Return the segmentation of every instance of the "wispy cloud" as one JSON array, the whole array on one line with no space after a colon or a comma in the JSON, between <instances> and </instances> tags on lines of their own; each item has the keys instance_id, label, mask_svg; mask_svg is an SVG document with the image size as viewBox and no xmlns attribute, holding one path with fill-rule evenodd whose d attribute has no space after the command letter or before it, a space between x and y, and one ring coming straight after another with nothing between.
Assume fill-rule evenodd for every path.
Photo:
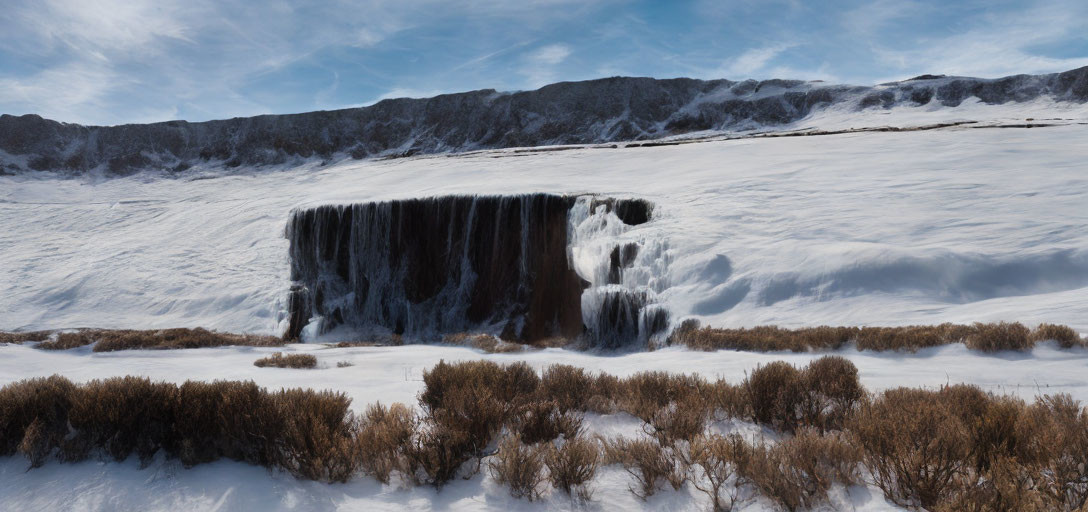
<instances>
[{"instance_id":1,"label":"wispy cloud","mask_svg":"<svg viewBox=\"0 0 1088 512\"><path fill-rule=\"evenodd\" d=\"M841 17L842 28L847 31L859 36L870 38L875 36L882 30L906 18L936 16L940 14L933 7L919 1L909 0L874 0L848 10Z\"/></svg>"},{"instance_id":2,"label":"wispy cloud","mask_svg":"<svg viewBox=\"0 0 1088 512\"><path fill-rule=\"evenodd\" d=\"M327 57L322 52L372 51L399 34L414 30L438 30L445 26L456 26L464 16L503 33L523 35L529 26L571 16L577 9L610 1L539 0L516 4L497 0L372 0L362 4L352 1L258 3L244 0L17 0L0 19L0 57L24 63L26 69L0 68L0 111L12 113L37 113L62 120L89 123L132 122L135 110L173 112L180 108L205 118L263 113L261 97L272 99L274 92L255 89L254 82L293 66L307 65ZM323 108L343 103L334 97L343 88L343 69L332 69L333 84L313 87L306 96ZM448 47L393 49L388 51L444 52ZM352 57L332 64L350 69ZM307 87L311 77L301 74L299 88ZM137 101L153 103L149 107L130 104ZM312 109L311 105L301 104L293 108ZM399 84L386 84L387 91Z\"/></svg>"},{"instance_id":3,"label":"wispy cloud","mask_svg":"<svg viewBox=\"0 0 1088 512\"><path fill-rule=\"evenodd\" d=\"M400 96L419 96L479 88L530 89L552 82L620 74L659 77L844 79L870 83L927 72L989 76L1056 71L1088 64L1088 4L1081 0L1040 0L997 4L983 0L845 0L830 7L793 0L658 2L647 0L326 0L277 0L10 0L0 16L0 113L34 113L65 121L106 124L184 117L197 120L264 113L336 108Z\"/></svg>"},{"instance_id":4,"label":"wispy cloud","mask_svg":"<svg viewBox=\"0 0 1088 512\"><path fill-rule=\"evenodd\" d=\"M751 78L766 70L768 65L772 60L783 52L796 45L790 44L777 44L771 46L751 49L744 52L729 61L721 71L723 76L729 78Z\"/></svg>"},{"instance_id":5,"label":"wispy cloud","mask_svg":"<svg viewBox=\"0 0 1088 512\"><path fill-rule=\"evenodd\" d=\"M532 87L538 87L556 81L557 73L557 67L565 61L571 54L572 50L568 45L558 43L544 46L527 53L524 58L522 72L527 78L527 86Z\"/></svg>"},{"instance_id":6,"label":"wispy cloud","mask_svg":"<svg viewBox=\"0 0 1088 512\"><path fill-rule=\"evenodd\" d=\"M882 77L878 80L902 79L907 75L931 73L989 77L997 77L1020 73L1041 73L1065 70L1088 65L1088 55L1058 57L1041 53L1034 49L1040 46L1083 38L1088 34L1088 4L1078 1L1054 0L1045 2L1026 4L1020 9L999 13L988 13L976 20L962 20L961 29L951 34L929 34L921 30L911 38L910 44L880 39L872 43L873 53L878 61L903 71L901 75ZM895 16L889 13L879 24L866 29L874 30L885 25ZM914 11L915 15L925 16L925 12ZM898 12L898 7L893 7L891 12Z\"/></svg>"}]
</instances>

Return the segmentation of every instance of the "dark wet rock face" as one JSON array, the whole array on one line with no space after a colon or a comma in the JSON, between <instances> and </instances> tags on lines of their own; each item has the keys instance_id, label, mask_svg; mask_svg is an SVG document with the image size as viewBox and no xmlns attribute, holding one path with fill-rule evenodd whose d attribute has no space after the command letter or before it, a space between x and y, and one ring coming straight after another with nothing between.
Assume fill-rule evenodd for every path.
<instances>
[{"instance_id":1,"label":"dark wet rock face","mask_svg":"<svg viewBox=\"0 0 1088 512\"><path fill-rule=\"evenodd\" d=\"M622 284L622 274L623 270L631 266L637 256L639 247L637 243L626 243L613 249L609 257L609 267L608 284Z\"/></svg>"},{"instance_id":2,"label":"dark wet rock face","mask_svg":"<svg viewBox=\"0 0 1088 512\"><path fill-rule=\"evenodd\" d=\"M194 123L183 121L104 127L60 123L33 115L0 117L0 167L18 170L60 171L78 173L94 169L117 175L146 170L181 172L197 164L226 168L287 164L305 159L360 158L512 147L642 140L704 130L726 130L779 125L796 121L829 104L853 104L859 109L934 102L953 107L974 96L986 103L1020 102L1046 95L1058 101L1088 101L1088 71L1087 67L1061 73L986 79L924 75L911 80L872 87L837 85L791 80L748 81L638 78L622 77L552 84L534 91L511 93L483 90L418 99L391 99L368 107L287 115L271 115Z\"/></svg>"},{"instance_id":3,"label":"dark wet rock face","mask_svg":"<svg viewBox=\"0 0 1088 512\"><path fill-rule=\"evenodd\" d=\"M320 322L314 328L319 334L341 326L358 333L385 331L422 338L482 329L500 333L507 338L528 343L552 337L579 338L586 332L581 305L582 293L590 285L571 268L568 253L568 215L577 198L557 195L536 194L512 196L453 196L313 208L293 212L287 227L293 285L288 302L287 339L297 339L311 319ZM608 200L617 208L643 209L626 204L628 200Z\"/></svg>"},{"instance_id":4,"label":"dark wet rock face","mask_svg":"<svg viewBox=\"0 0 1088 512\"><path fill-rule=\"evenodd\" d=\"M606 211L614 213L623 222L628 225L639 225L648 222L651 217L653 209L653 204L648 201L640 199L628 199L618 200L611 198L596 198L591 202L590 209L595 211L600 206L604 206Z\"/></svg>"},{"instance_id":5,"label":"dark wet rock face","mask_svg":"<svg viewBox=\"0 0 1088 512\"><path fill-rule=\"evenodd\" d=\"M668 310L659 304L652 303L652 298L644 291L635 291L618 287L610 287L600 290L594 299L599 302L598 314L593 318L589 318L587 328L589 336L597 347L608 349L615 349L630 346L633 340L646 342L648 336L663 332L668 327L669 317Z\"/></svg>"}]
</instances>

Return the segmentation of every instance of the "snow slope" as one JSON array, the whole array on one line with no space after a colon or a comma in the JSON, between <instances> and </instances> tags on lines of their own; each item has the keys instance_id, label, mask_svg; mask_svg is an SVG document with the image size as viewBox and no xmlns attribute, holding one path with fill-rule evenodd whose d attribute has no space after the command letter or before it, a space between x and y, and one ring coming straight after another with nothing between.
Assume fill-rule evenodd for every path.
<instances>
[{"instance_id":1,"label":"snow slope","mask_svg":"<svg viewBox=\"0 0 1088 512\"><path fill-rule=\"evenodd\" d=\"M609 234L611 241L639 239L657 248L638 264L660 288L659 298L678 319L690 316L714 325L904 324L1005 319L1067 323L1088 332L1088 173L1088 116L1083 106L1037 102L994 106L968 102L955 110L908 106L864 117L829 110L791 126L792 130L924 125L969 120L988 125L1024 124L1027 119L1062 118L1061 127L976 129L967 125L928 131L846 133L837 135L723 140L659 147L578 148L550 152L488 151L464 155L317 164L223 175L208 172L170 180L147 174L115 179L58 179L47 174L0 177L0 329L199 326L226 330L279 333L289 280L284 224L292 207L458 193L588 192L649 199L657 205L652 222ZM309 343L284 348L317 354L321 370L257 369L251 362L272 349L239 347L177 351L43 352L28 346L0 345L0 384L59 372L77 381L128 374L178 382L188 379L249 378L264 386L329 388L349 393L358 408L373 401L414 403L422 371L442 359L525 360L536 367L558 362L624 375L650 368L738 380L757 364L782 359L799 365L820 354L695 353L677 348L617 355L552 350L487 356L466 348L427 345L333 349ZM134 461L47 465L27 473L22 458L0 459L0 503L17 510L221 510L574 509L554 493L537 505L513 499L487 475L457 482L439 493L427 488L397 489L362 477L343 485L317 484L226 460L188 470L162 459L141 471ZM1060 350L1044 342L1029 353L978 354L954 344L913 354L840 352L856 364L868 389L966 382L1029 399L1038 394L1064 392L1088 402L1088 351ZM703 510L707 501L694 490L665 491L644 505L627 492L627 474L613 466L599 475L593 510L634 509ZM876 489L833 489L831 508L850 510L891 510ZM634 418L621 414L587 418L591 432L636 433ZM769 434L750 424L720 421L715 428L755 437ZM757 499L741 510L768 510L769 503ZM356 366L335 368L344 359Z\"/></svg>"},{"instance_id":2,"label":"snow slope","mask_svg":"<svg viewBox=\"0 0 1088 512\"><path fill-rule=\"evenodd\" d=\"M660 246L641 263L654 276L674 320L691 315L713 325L900 324L1000 320L1067 323L1088 332L1088 210L1083 203L1088 187L1085 112L1043 105L1033 113L1017 108L976 106L993 123L1016 116L1077 118L1081 121L1045 128L972 128L965 126L918 132L868 132L806 137L753 138L659 147L581 148L555 152L524 153L511 150L381 161L350 161L324 167L316 163L272 172L166 179L144 174L107 180L0 176L0 283L0 326L4 329L198 326L235 331L281 333L283 304L289 284L283 227L293 207L458 193L587 192L648 199L656 203L655 220L614 235L617 240L650 239ZM947 115L904 108L901 127Z\"/></svg>"}]
</instances>

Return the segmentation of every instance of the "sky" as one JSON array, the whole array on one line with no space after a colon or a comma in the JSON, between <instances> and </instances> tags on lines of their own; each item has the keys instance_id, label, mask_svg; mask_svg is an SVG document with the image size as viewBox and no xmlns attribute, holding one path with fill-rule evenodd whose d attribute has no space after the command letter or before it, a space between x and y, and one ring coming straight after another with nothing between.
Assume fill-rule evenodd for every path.
<instances>
[{"instance_id":1,"label":"sky","mask_svg":"<svg viewBox=\"0 0 1088 512\"><path fill-rule=\"evenodd\" d=\"M792 78L856 84L874 84L929 73L987 77L1062 71L1088 65L1088 0L1007 1L1003 0L832 0L808 3L800 0L668 1L606 0L386 0L355 1L211 0L6 0L0 12L0 114L35 114L66 122L105 125L185 119L190 121L356 107L393 97L422 97L476 89L529 90L554 82L616 76L719 78Z\"/></svg>"}]
</instances>

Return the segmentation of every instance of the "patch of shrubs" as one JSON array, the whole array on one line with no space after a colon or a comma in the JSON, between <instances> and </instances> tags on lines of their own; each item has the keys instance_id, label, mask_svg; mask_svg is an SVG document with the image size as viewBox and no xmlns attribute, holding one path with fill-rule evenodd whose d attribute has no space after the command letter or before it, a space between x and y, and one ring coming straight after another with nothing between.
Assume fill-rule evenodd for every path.
<instances>
[{"instance_id":1,"label":"patch of shrubs","mask_svg":"<svg viewBox=\"0 0 1088 512\"><path fill-rule=\"evenodd\" d=\"M620 437L607 441L605 461L610 464L620 463L635 483L628 489L637 497L644 500L657 493L668 482L676 489L681 488L686 480L683 466L673 450L651 439L646 438L628 439Z\"/></svg>"},{"instance_id":2,"label":"patch of shrubs","mask_svg":"<svg viewBox=\"0 0 1088 512\"><path fill-rule=\"evenodd\" d=\"M689 478L695 488L710 497L713 511L730 511L740 502L740 486L730 484L738 473L738 469L750 459L751 448L745 440L738 435L723 436L714 434L709 436L701 435L693 439L688 446L684 462L690 474Z\"/></svg>"},{"instance_id":3,"label":"patch of shrubs","mask_svg":"<svg viewBox=\"0 0 1088 512\"><path fill-rule=\"evenodd\" d=\"M250 382L229 381L172 383L154 383L145 378L119 377L76 385L61 376L25 380L0 388L0 455L24 454L35 468L52 455L66 462L77 462L99 452L120 461L134 454L146 465L159 451L189 466L225 458L285 470L301 478L332 482L345 481L356 471L358 460L353 451L357 428L350 409L350 399L340 393L292 389L272 393Z\"/></svg>"},{"instance_id":4,"label":"patch of shrubs","mask_svg":"<svg viewBox=\"0 0 1088 512\"><path fill-rule=\"evenodd\" d=\"M1039 325L1031 334L1031 338L1033 342L1049 340L1057 341L1060 347L1068 349L1078 345L1083 346L1087 343L1079 337L1077 332L1068 326L1051 324L1044 324Z\"/></svg>"},{"instance_id":5,"label":"patch of shrubs","mask_svg":"<svg viewBox=\"0 0 1088 512\"><path fill-rule=\"evenodd\" d=\"M813 361L804 369L798 369L785 362L780 361L756 367L742 384L746 400L751 412L750 418L757 423L768 425L786 432L792 432L803 426L816 428L822 431L842 429L844 423L864 396L864 390L859 381L857 369L851 362L839 356L825 356Z\"/></svg>"},{"instance_id":6,"label":"patch of shrubs","mask_svg":"<svg viewBox=\"0 0 1088 512\"><path fill-rule=\"evenodd\" d=\"M769 326L734 329L700 328L697 321L689 320L681 324L670 337L670 343L684 345L697 350L791 351L796 352L835 350L853 341L858 350L886 351L890 350L914 352L920 349L962 342L969 348L989 352L1005 350L1030 350L1037 341L1056 340L1061 347L1086 346L1087 342L1068 326L1041 323L1033 332L1020 323L976 323L972 325L961 325L948 323L932 326L876 327L822 327L791 329Z\"/></svg>"},{"instance_id":7,"label":"patch of shrubs","mask_svg":"<svg viewBox=\"0 0 1088 512\"><path fill-rule=\"evenodd\" d=\"M758 491L789 511L812 508L827 501L829 489L833 483L840 482L848 485L858 482L858 451L840 436L819 434L816 430L806 429L799 432L794 436L774 445L762 444L748 449L739 459L738 472L743 481L755 487Z\"/></svg>"},{"instance_id":8,"label":"patch of shrubs","mask_svg":"<svg viewBox=\"0 0 1088 512\"><path fill-rule=\"evenodd\" d=\"M0 331L0 343L10 343L19 344L25 342L39 342L47 340L52 335L52 331L38 331L14 332Z\"/></svg>"},{"instance_id":9,"label":"patch of shrubs","mask_svg":"<svg viewBox=\"0 0 1088 512\"><path fill-rule=\"evenodd\" d=\"M597 442L581 437L568 437L561 443L554 443L547 446L544 459L548 472L548 477L553 487L569 496L588 502L592 496L592 491L587 485L592 481L598 470L601 460L600 448Z\"/></svg>"},{"instance_id":10,"label":"patch of shrubs","mask_svg":"<svg viewBox=\"0 0 1088 512\"><path fill-rule=\"evenodd\" d=\"M390 478L394 471L407 472L406 459L419 425L419 421L414 411L402 404L396 403L386 409L380 402L368 407L359 422L359 434L357 440L357 454L363 470L384 484L390 483Z\"/></svg>"},{"instance_id":11,"label":"patch of shrubs","mask_svg":"<svg viewBox=\"0 0 1088 512\"><path fill-rule=\"evenodd\" d=\"M198 328L175 328L158 330L127 330L81 329L76 331L58 333L55 340L44 339L35 347L46 350L66 350L96 343L92 351L101 352L134 349L178 349L215 347L236 345L253 346L280 346L284 344L280 338L269 336L224 333Z\"/></svg>"},{"instance_id":12,"label":"patch of shrubs","mask_svg":"<svg viewBox=\"0 0 1088 512\"><path fill-rule=\"evenodd\" d=\"M489 466L492 474L496 481L509 487L512 496L519 498L524 497L531 501L540 497L541 493L541 486L545 480L543 471L545 465L543 446L523 443L518 435L509 435L499 445L497 454L493 456Z\"/></svg>"},{"instance_id":13,"label":"patch of shrubs","mask_svg":"<svg viewBox=\"0 0 1088 512\"><path fill-rule=\"evenodd\" d=\"M504 353L523 352L526 346L520 344L507 342L493 335L487 334L456 333L443 336L442 342L458 345L467 346L481 350L488 353Z\"/></svg>"},{"instance_id":14,"label":"patch of shrubs","mask_svg":"<svg viewBox=\"0 0 1088 512\"><path fill-rule=\"evenodd\" d=\"M291 354L285 355L281 352L275 352L269 356L258 359L254 362L254 366L263 368L268 367L306 369L311 369L316 367L317 361L316 357L310 354Z\"/></svg>"},{"instance_id":15,"label":"patch of shrubs","mask_svg":"<svg viewBox=\"0 0 1088 512\"><path fill-rule=\"evenodd\" d=\"M57 334L55 338L43 341L34 348L45 350L67 350L88 345L97 340L81 331L78 332L62 332Z\"/></svg>"},{"instance_id":16,"label":"patch of shrubs","mask_svg":"<svg viewBox=\"0 0 1088 512\"><path fill-rule=\"evenodd\" d=\"M1088 412L1066 395L1042 398L1030 406L1017 399L990 395L972 386L958 385L935 391L901 388L886 391L864 405L848 425L848 430L862 454L862 459L887 498L900 505L953 510L1079 510L1088 498Z\"/></svg>"},{"instance_id":17,"label":"patch of shrubs","mask_svg":"<svg viewBox=\"0 0 1088 512\"><path fill-rule=\"evenodd\" d=\"M903 506L939 510L1084 510L1088 497L1088 410L1065 394L1041 398L1032 404L960 384L935 390L900 388L869 396L859 384L856 368L846 359L828 355L800 369L781 362L756 368L741 385L649 371L621 379L564 366L548 367L541 376L523 362L504 366L485 361L438 364L426 373L417 411L402 405L371 405L356 419L344 394L303 390L268 391L250 382L188 382L180 386L128 376L76 385L59 376L22 381L0 388L0 455L24 454L34 468L52 457L75 462L97 454L119 460L135 455L145 464L160 452L189 466L225 458L281 469L303 478L332 482L344 481L361 471L388 485L396 481L440 487L459 477L470 477L485 468L515 496L536 500L549 486L580 501L590 499L592 481L601 465L621 465L630 476L630 491L643 500L664 489L691 486L707 495L715 510L729 510L758 493L788 511L825 505L831 485L867 482L880 488L888 500ZM582 432L582 414L598 408L625 411L642 420L645 434L631 439L589 439ZM743 417L783 432L780 442L749 442L739 436L708 433L709 418Z\"/></svg>"}]
</instances>

